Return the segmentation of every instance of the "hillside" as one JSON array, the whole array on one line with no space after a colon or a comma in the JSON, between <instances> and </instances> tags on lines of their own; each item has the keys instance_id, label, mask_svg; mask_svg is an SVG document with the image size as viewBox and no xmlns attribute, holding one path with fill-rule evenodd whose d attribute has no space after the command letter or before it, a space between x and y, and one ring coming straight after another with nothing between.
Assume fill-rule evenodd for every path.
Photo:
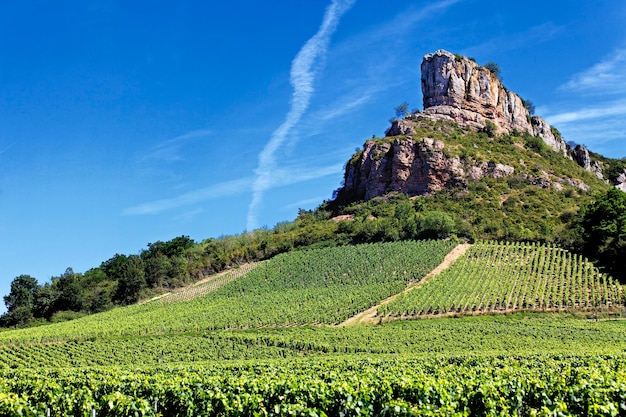
<instances>
[{"instance_id":1,"label":"hillside","mask_svg":"<svg viewBox=\"0 0 626 417\"><path fill-rule=\"evenodd\" d=\"M531 114L534 106L505 87L494 69L478 65L470 59L443 50L424 56L421 78L424 111L409 112L403 105L384 138L371 138L347 162L343 186L335 192L335 199L322 203L315 211L302 210L294 221L234 236L226 236L195 242L186 236L151 243L137 254L116 255L84 273L76 273L71 268L41 285L36 278L26 275L16 277L5 300L8 312L0 318L0 326L23 327L67 320L164 295L217 273L302 248L329 247L364 243L456 237L466 240L534 241L548 243L585 255L618 279L625 280L626 276L616 261L624 252L625 221L620 220L621 197L609 194L612 189L625 187L626 161L602 157L577 144L572 148L545 120ZM598 203L598 195L608 195Z\"/></svg>"},{"instance_id":2,"label":"hillside","mask_svg":"<svg viewBox=\"0 0 626 417\"><path fill-rule=\"evenodd\" d=\"M402 118L394 120L385 137L366 140L362 149L355 153L346 165L344 184L336 193L336 199L328 205L335 215L354 215L360 218L368 209L361 203L380 199L389 200L395 193L414 197L414 205L422 212L436 211L444 213L455 224L452 228L455 234L473 239L538 240L568 245L573 237L567 233L568 223L579 208L592 202L596 193L605 192L613 186L623 188L624 160L614 160L591 153L583 146L570 147L556 130L541 118L530 114L534 106L504 87L497 74L467 58L444 51L424 56L421 76L424 110L413 113L403 110Z\"/></svg>"},{"instance_id":3,"label":"hillside","mask_svg":"<svg viewBox=\"0 0 626 417\"><path fill-rule=\"evenodd\" d=\"M476 244L447 269L419 284L456 243L449 241L383 243L290 252L239 273L235 271L216 277L220 282L209 289L211 281L144 304L125 307L64 323L0 333L0 414L5 415L76 415L125 416L134 414L150 416L211 415L252 415L256 412L269 415L427 415L431 411L514 414L568 412L572 415L588 415L594 406L621 408L626 380L626 321L584 320L622 313L615 301L624 292L611 281L605 279L583 259L569 255L554 260L560 271L588 271L581 282L575 274L561 274L543 260L554 248L537 245L499 245L491 243ZM339 321L411 285L417 284L407 297L433 285L447 288L449 294L464 294L464 286L480 272L486 277L494 270L510 271L503 283L516 274L515 269L535 269L542 264L543 293L554 294L566 288L576 288L565 297L573 303L557 315L544 313L503 315L394 322L370 326L335 326ZM501 297L492 291L478 289L486 301ZM559 382L550 376L569 372L567 382ZM609 290L596 298L590 297L598 287ZM591 390L595 394L585 401L574 400ZM475 390L488 390L477 404ZM497 400L514 395L517 402ZM484 268L484 263L493 264L493 269ZM424 389L429 395L414 392Z\"/></svg>"}]
</instances>

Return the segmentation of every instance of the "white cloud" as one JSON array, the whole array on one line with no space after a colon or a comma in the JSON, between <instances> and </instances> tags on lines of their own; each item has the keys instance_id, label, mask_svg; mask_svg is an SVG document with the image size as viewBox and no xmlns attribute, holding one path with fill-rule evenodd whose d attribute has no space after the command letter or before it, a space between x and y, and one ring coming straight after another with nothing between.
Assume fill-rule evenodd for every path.
<instances>
[{"instance_id":1,"label":"white cloud","mask_svg":"<svg viewBox=\"0 0 626 417\"><path fill-rule=\"evenodd\" d=\"M205 201L239 194L250 191L254 184L254 178L241 178L220 183L204 188L186 193L170 198L166 198L129 207L123 210L123 215L148 215L157 214L168 210L191 205ZM267 184L268 188L276 188L321 178L330 175L335 175L342 172L344 165L338 164L313 168L300 164L295 164L292 166L275 169Z\"/></svg>"},{"instance_id":2,"label":"white cloud","mask_svg":"<svg viewBox=\"0 0 626 417\"><path fill-rule=\"evenodd\" d=\"M572 76L569 81L564 84L559 88L562 90L582 93L613 94L620 94L626 92L626 48L617 50L612 54L600 62L585 70Z\"/></svg>"},{"instance_id":3,"label":"white cloud","mask_svg":"<svg viewBox=\"0 0 626 417\"><path fill-rule=\"evenodd\" d=\"M591 107L573 110L546 116L545 119L551 124L564 124L597 119L601 119L609 117L622 116L626 115L626 101L620 100Z\"/></svg>"},{"instance_id":4,"label":"white cloud","mask_svg":"<svg viewBox=\"0 0 626 417\"><path fill-rule=\"evenodd\" d=\"M319 196L311 198L310 198L303 200L298 201L284 206L283 209L290 210L296 208L302 208L313 205L319 205L321 201L322 201L329 196Z\"/></svg>"},{"instance_id":5,"label":"white cloud","mask_svg":"<svg viewBox=\"0 0 626 417\"><path fill-rule=\"evenodd\" d=\"M216 184L202 189L190 192L171 198L162 199L127 208L123 212L124 215L136 215L157 214L164 211L212 199L220 198L241 193L250 190L253 182L253 178L242 178Z\"/></svg>"},{"instance_id":6,"label":"white cloud","mask_svg":"<svg viewBox=\"0 0 626 417\"><path fill-rule=\"evenodd\" d=\"M253 197L248 209L247 224L247 229L252 230L258 226L257 213L265 192L275 183L276 167L275 154L288 138L291 131L307 109L314 90L313 84L317 71L315 67L316 63L326 55L331 36L338 24L341 16L351 7L355 0L333 0L326 10L322 23L316 34L305 43L292 62L290 76L291 83L294 90L291 101L291 108L284 121L273 133L269 141L259 155L259 163L255 172L257 176L253 184Z\"/></svg>"},{"instance_id":7,"label":"white cloud","mask_svg":"<svg viewBox=\"0 0 626 417\"><path fill-rule=\"evenodd\" d=\"M152 147L147 154L143 155L140 159L140 162L144 162L150 160L154 160L170 162L178 161L183 159L180 153L180 144L185 141L198 138L205 137L212 135L214 131L203 129L189 132L167 140L160 143Z\"/></svg>"}]
</instances>

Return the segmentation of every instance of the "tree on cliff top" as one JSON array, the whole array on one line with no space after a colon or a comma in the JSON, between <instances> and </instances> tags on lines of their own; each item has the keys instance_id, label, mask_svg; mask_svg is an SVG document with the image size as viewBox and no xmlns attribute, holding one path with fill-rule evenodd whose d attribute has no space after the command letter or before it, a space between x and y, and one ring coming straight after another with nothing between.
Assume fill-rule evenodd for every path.
<instances>
[{"instance_id":1,"label":"tree on cliff top","mask_svg":"<svg viewBox=\"0 0 626 417\"><path fill-rule=\"evenodd\" d=\"M502 80L501 75L501 70L498 64L495 63L491 61L484 65L484 67L495 75L497 79L501 81Z\"/></svg>"}]
</instances>

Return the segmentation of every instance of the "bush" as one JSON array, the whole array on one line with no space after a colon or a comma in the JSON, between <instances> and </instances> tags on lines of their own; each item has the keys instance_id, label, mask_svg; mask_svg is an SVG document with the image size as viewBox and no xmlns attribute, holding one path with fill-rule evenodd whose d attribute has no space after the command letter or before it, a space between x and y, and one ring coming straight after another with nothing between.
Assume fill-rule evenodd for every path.
<instances>
[{"instance_id":1,"label":"bush","mask_svg":"<svg viewBox=\"0 0 626 417\"><path fill-rule=\"evenodd\" d=\"M430 211L419 217L418 233L420 238L425 239L441 239L448 238L456 232L456 223L452 217L446 213L438 211Z\"/></svg>"}]
</instances>

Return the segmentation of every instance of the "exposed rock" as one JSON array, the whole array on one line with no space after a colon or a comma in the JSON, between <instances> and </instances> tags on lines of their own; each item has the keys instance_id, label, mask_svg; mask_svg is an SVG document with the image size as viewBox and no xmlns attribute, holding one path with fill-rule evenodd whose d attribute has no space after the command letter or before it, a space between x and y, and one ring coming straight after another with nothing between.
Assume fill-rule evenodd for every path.
<instances>
[{"instance_id":1,"label":"exposed rock","mask_svg":"<svg viewBox=\"0 0 626 417\"><path fill-rule=\"evenodd\" d=\"M469 59L440 50L432 54L425 55L421 66L424 113L446 115L456 120L460 125L477 124L484 127L486 119L492 121L500 130L509 131L515 130L532 132L530 118L521 98L512 92L506 90L495 74L487 68L478 65Z\"/></svg>"},{"instance_id":2,"label":"exposed rock","mask_svg":"<svg viewBox=\"0 0 626 417\"><path fill-rule=\"evenodd\" d=\"M386 132L386 136L390 136L405 135L409 134L414 133L413 123L407 120L403 119L397 119L392 121L391 126Z\"/></svg>"},{"instance_id":3,"label":"exposed rock","mask_svg":"<svg viewBox=\"0 0 626 417\"><path fill-rule=\"evenodd\" d=\"M546 144L552 148L555 151L560 153L564 156L568 156L567 148L566 144L560 136L557 137L554 133L550 125L542 118L538 116L534 116L531 118L531 122L533 130L533 134L542 138Z\"/></svg>"},{"instance_id":4,"label":"exposed rock","mask_svg":"<svg viewBox=\"0 0 626 417\"><path fill-rule=\"evenodd\" d=\"M443 142L421 137L417 133L433 127L432 120L453 121L456 125L477 129L483 129L493 123L496 133L514 132L527 133L539 137L552 149L565 157L572 159L602 179L602 165L591 158L588 150L582 145L570 151L558 132L539 116L530 117L522 99L514 93L506 89L496 75L486 68L469 59L440 50L432 54L425 55L421 67L424 111L411 115L404 119L393 120L384 140L372 140L365 143L363 150L347 165L344 177L344 187L339 191L338 198L344 201L367 200L393 192L403 193L411 196L431 194L446 188L459 187L467 190L469 182L486 178L509 178L512 182L519 181L545 189L563 190L565 186L572 186L588 192L590 187L580 179L560 178L552 172L541 171L537 173L523 172L516 173L514 167L491 161L485 162L464 158L447 156ZM436 124L437 134L456 133L454 123ZM619 176L616 186L626 192L626 171ZM525 166L524 161L520 161L520 166Z\"/></svg>"},{"instance_id":5,"label":"exposed rock","mask_svg":"<svg viewBox=\"0 0 626 417\"><path fill-rule=\"evenodd\" d=\"M569 178L559 178L558 180L559 182L568 184L576 187L586 192L590 190L590 187L581 180L577 179Z\"/></svg>"},{"instance_id":6,"label":"exposed rock","mask_svg":"<svg viewBox=\"0 0 626 417\"><path fill-rule=\"evenodd\" d=\"M334 222L347 221L353 221L354 219L354 215L348 214L344 215L341 215L333 217L330 220Z\"/></svg>"},{"instance_id":7,"label":"exposed rock","mask_svg":"<svg viewBox=\"0 0 626 417\"><path fill-rule=\"evenodd\" d=\"M443 142L427 138L417 142L409 138L398 137L392 142L377 143L373 141L366 142L360 159L347 167L342 193L366 200L392 192L398 192L410 195L420 195L431 194L446 188L458 186L466 188L469 180L475 180L488 176L498 178L510 176L515 172L513 167L492 162L486 162L470 166L461 162L458 157L446 157Z\"/></svg>"},{"instance_id":8,"label":"exposed rock","mask_svg":"<svg viewBox=\"0 0 626 417\"><path fill-rule=\"evenodd\" d=\"M549 125L539 117L531 118L521 98L513 92L506 89L496 75L488 69L477 64L468 58L452 54L442 49L434 53L425 55L421 67L421 82L423 97L424 114L436 120L442 119L453 121L462 126L469 126L476 129L484 128L489 121L495 124L498 133L518 131L541 137L547 145L556 151L565 154L567 147L561 138L554 135Z\"/></svg>"},{"instance_id":9,"label":"exposed rock","mask_svg":"<svg viewBox=\"0 0 626 417\"><path fill-rule=\"evenodd\" d=\"M591 159L588 149L582 145L576 145L572 151L572 155L574 159L580 166L589 171L595 173L598 178L603 180L603 169L601 165L596 161Z\"/></svg>"},{"instance_id":10,"label":"exposed rock","mask_svg":"<svg viewBox=\"0 0 626 417\"><path fill-rule=\"evenodd\" d=\"M587 148L581 145L576 145L572 152L575 161L582 167L587 170L590 170L591 164L591 159Z\"/></svg>"},{"instance_id":11,"label":"exposed rock","mask_svg":"<svg viewBox=\"0 0 626 417\"><path fill-rule=\"evenodd\" d=\"M615 187L625 192L626 192L626 168L623 172L618 175L614 183Z\"/></svg>"}]
</instances>

